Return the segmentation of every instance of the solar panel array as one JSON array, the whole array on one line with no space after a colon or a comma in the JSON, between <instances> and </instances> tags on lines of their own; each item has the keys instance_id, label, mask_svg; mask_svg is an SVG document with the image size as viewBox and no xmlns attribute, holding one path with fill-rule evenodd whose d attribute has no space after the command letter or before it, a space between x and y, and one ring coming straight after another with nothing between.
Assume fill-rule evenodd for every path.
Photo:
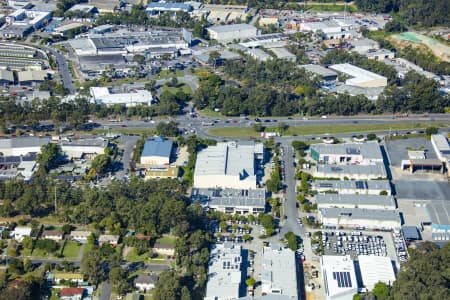
<instances>
[{"instance_id":1,"label":"solar panel array","mask_svg":"<svg viewBox=\"0 0 450 300\"><path fill-rule=\"evenodd\" d=\"M367 181L356 181L355 184L357 189L368 189L368 185Z\"/></svg>"},{"instance_id":2,"label":"solar panel array","mask_svg":"<svg viewBox=\"0 0 450 300\"><path fill-rule=\"evenodd\" d=\"M333 272L333 279L336 280L337 280L338 286L340 288L347 288L352 287L351 277L350 276L350 272Z\"/></svg>"}]
</instances>

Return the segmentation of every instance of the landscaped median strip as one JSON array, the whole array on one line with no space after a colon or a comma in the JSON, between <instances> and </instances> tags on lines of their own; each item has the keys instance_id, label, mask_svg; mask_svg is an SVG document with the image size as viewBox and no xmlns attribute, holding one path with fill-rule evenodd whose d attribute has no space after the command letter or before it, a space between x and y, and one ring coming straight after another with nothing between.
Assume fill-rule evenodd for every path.
<instances>
[{"instance_id":1,"label":"landscaped median strip","mask_svg":"<svg viewBox=\"0 0 450 300\"><path fill-rule=\"evenodd\" d=\"M308 135L327 134L334 135L332 134L353 133L367 133L381 131L390 131L394 132L398 130L413 130L424 129L431 126L440 127L448 127L450 124L424 123L381 123L379 124L360 124L352 125L354 124L338 125L334 124L326 125L315 125L293 126L288 128L282 135L285 136L299 135L297 136ZM262 133L254 131L253 127L222 127L224 128L216 127L218 128L213 128L207 131L208 135L223 137L260 137ZM278 128L274 127L267 127L264 132L276 132Z\"/></svg>"}]
</instances>

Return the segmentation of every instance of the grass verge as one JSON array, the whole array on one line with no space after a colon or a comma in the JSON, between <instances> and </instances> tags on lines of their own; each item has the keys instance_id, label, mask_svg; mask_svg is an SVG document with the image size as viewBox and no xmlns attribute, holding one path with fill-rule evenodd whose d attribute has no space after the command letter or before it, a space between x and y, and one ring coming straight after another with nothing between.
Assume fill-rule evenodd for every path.
<instances>
[{"instance_id":1,"label":"grass verge","mask_svg":"<svg viewBox=\"0 0 450 300\"><path fill-rule=\"evenodd\" d=\"M304 135L327 134L334 135L332 134L351 133L367 133L379 131L387 131L423 129L430 126L440 126L438 127L449 126L444 124L424 123L382 123L378 124L359 124L355 125L351 124L339 125L334 124L326 125L315 125L295 126L289 127L283 135L285 136L296 135ZM246 127L242 128L236 127L224 127L222 128L213 128L208 130L208 134L215 136L226 137L254 137L252 138L260 137L260 133L258 133L251 127ZM275 131L276 127L268 127L264 130L267 132L271 132Z\"/></svg>"}]
</instances>

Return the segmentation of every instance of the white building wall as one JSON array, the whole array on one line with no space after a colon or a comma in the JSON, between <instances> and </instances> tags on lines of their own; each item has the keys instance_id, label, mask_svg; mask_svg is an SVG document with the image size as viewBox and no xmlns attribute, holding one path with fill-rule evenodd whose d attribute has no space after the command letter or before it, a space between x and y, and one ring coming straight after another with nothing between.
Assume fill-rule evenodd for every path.
<instances>
[{"instance_id":1,"label":"white building wall","mask_svg":"<svg viewBox=\"0 0 450 300\"><path fill-rule=\"evenodd\" d=\"M0 149L0 153L3 153L3 156L16 156L25 155L28 153L37 152L35 153L40 153L41 151L41 146L33 146L29 147L25 147L13 148L8 148Z\"/></svg>"},{"instance_id":2,"label":"white building wall","mask_svg":"<svg viewBox=\"0 0 450 300\"><path fill-rule=\"evenodd\" d=\"M319 211L318 217L319 215L319 219L323 224L323 226L332 227L360 228L365 227L363 228L370 229L392 229L401 227L400 221L383 220L363 219L348 219L344 217L323 217Z\"/></svg>"},{"instance_id":3,"label":"white building wall","mask_svg":"<svg viewBox=\"0 0 450 300\"><path fill-rule=\"evenodd\" d=\"M154 156L141 156L140 163L146 165L168 165L170 162L168 157Z\"/></svg>"},{"instance_id":4,"label":"white building wall","mask_svg":"<svg viewBox=\"0 0 450 300\"><path fill-rule=\"evenodd\" d=\"M250 176L241 181L238 176L228 175L194 175L194 186L197 188L208 188L217 187L239 189L253 189L257 188L256 183L256 176Z\"/></svg>"}]
</instances>

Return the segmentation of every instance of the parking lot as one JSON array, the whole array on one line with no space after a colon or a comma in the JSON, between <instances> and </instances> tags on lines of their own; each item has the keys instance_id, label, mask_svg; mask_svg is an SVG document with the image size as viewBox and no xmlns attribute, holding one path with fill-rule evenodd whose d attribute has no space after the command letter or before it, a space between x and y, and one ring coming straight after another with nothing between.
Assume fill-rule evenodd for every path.
<instances>
[{"instance_id":1,"label":"parking lot","mask_svg":"<svg viewBox=\"0 0 450 300\"><path fill-rule=\"evenodd\" d=\"M349 255L354 259L359 255L366 255L387 256L398 263L400 261L396 250L396 245L391 232L354 231L346 230L333 231L329 230L325 231L322 231L322 237L324 253L326 255Z\"/></svg>"}]
</instances>

